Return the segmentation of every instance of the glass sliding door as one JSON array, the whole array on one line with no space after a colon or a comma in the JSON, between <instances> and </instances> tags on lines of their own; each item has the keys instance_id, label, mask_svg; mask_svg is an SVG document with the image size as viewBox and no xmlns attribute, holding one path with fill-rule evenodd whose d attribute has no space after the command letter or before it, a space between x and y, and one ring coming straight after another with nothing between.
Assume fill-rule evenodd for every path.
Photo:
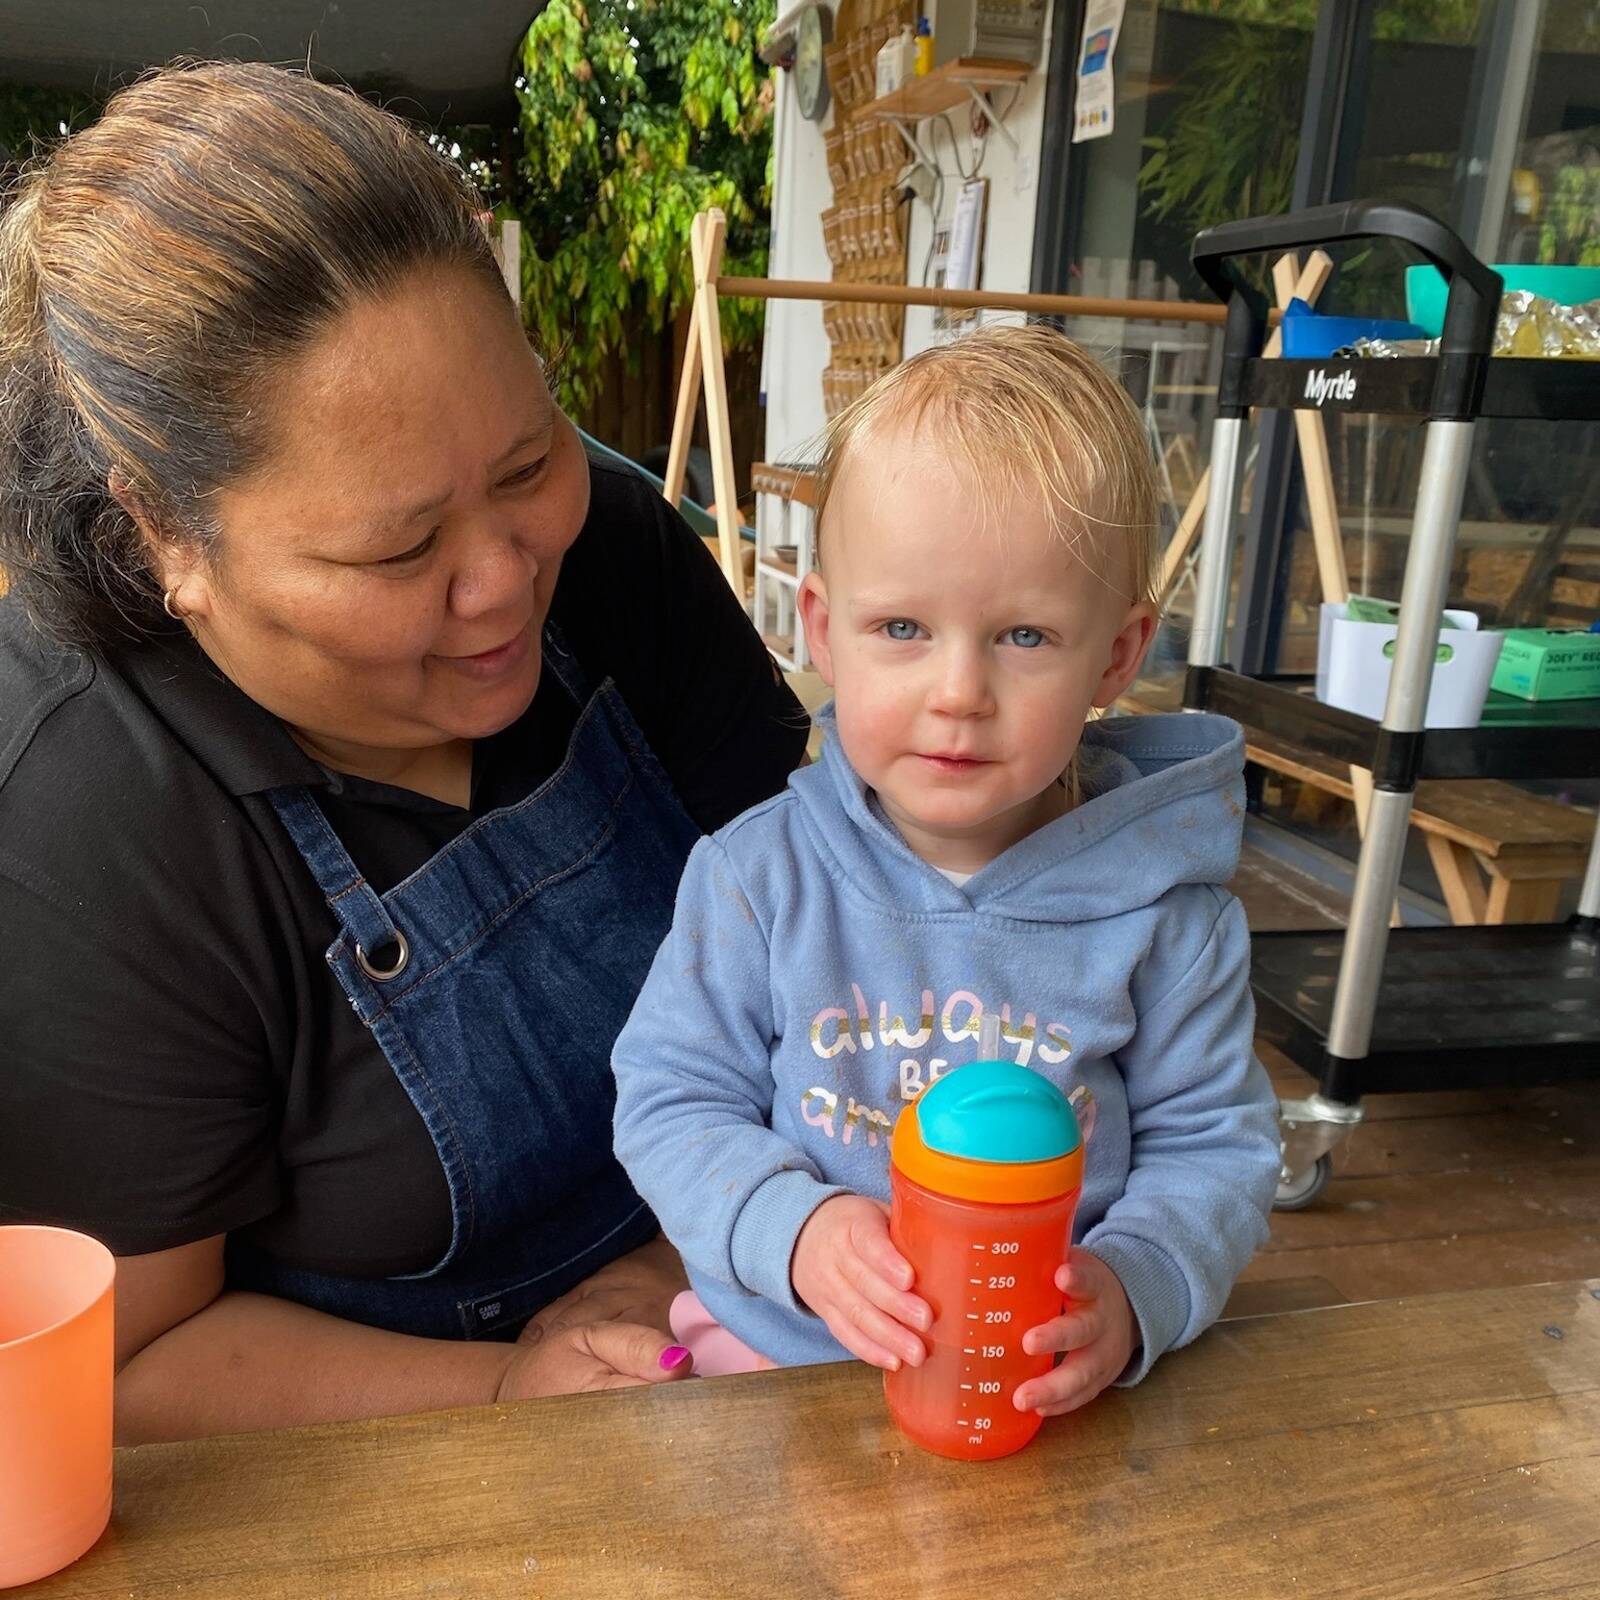
<instances>
[{"instance_id":1,"label":"glass sliding door","mask_svg":"<svg viewBox=\"0 0 1600 1600\"><path fill-rule=\"evenodd\" d=\"M1490 263L1600 264L1600 7L1588 0L1375 0L1356 56L1335 197L1402 199L1439 215ZM1586 625L1600 617L1600 429L1585 423L1480 422L1449 601L1476 612L1486 624ZM1421 425L1393 419L1326 417L1347 569L1355 591L1397 597L1421 456ZM1295 507L1280 588L1279 670L1308 672L1314 664L1320 590L1303 497ZM1350 248L1337 253L1340 265L1326 297L1330 309L1404 316L1403 259L1398 250Z\"/></svg>"},{"instance_id":2,"label":"glass sliding door","mask_svg":"<svg viewBox=\"0 0 1600 1600\"><path fill-rule=\"evenodd\" d=\"M1290 208L1319 0L1128 0L1114 59L1115 101L1111 132L1073 146L1064 271L1050 285L1066 292L1115 298L1213 301L1188 265L1194 233L1219 221ZM1064 323L1069 334L1102 355L1144 410L1151 446L1161 471L1169 535L1194 492L1208 453L1220 335L1204 324L1080 317ZM1192 585L1181 581L1171 597L1174 626L1164 631L1152 660L1152 677L1171 679L1182 656L1184 620L1192 598Z\"/></svg>"}]
</instances>

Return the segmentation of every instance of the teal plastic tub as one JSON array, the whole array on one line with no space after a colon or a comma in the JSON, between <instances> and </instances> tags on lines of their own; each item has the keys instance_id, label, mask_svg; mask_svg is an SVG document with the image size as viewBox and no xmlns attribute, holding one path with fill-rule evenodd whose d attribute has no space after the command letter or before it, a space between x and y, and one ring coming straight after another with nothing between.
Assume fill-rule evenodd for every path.
<instances>
[{"instance_id":1,"label":"teal plastic tub","mask_svg":"<svg viewBox=\"0 0 1600 1600\"><path fill-rule=\"evenodd\" d=\"M1600 298L1600 266L1560 266L1496 263L1491 268L1502 276L1506 291L1524 290L1569 306ZM1443 276L1431 264L1409 266L1405 273L1407 319L1423 328L1431 338L1442 334L1448 292Z\"/></svg>"}]
</instances>

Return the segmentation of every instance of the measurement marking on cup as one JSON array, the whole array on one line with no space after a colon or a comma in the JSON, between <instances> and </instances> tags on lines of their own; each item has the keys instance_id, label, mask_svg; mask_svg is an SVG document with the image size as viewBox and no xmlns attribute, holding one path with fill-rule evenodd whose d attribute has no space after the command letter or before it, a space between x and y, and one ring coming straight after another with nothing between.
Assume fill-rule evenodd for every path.
<instances>
[{"instance_id":1,"label":"measurement marking on cup","mask_svg":"<svg viewBox=\"0 0 1600 1600\"><path fill-rule=\"evenodd\" d=\"M975 1347L970 1348L964 1347L962 1353L969 1355L977 1353Z\"/></svg>"},{"instance_id":2,"label":"measurement marking on cup","mask_svg":"<svg viewBox=\"0 0 1600 1600\"><path fill-rule=\"evenodd\" d=\"M972 1384L964 1383L958 1386L963 1390L972 1390Z\"/></svg>"},{"instance_id":3,"label":"measurement marking on cup","mask_svg":"<svg viewBox=\"0 0 1600 1600\"><path fill-rule=\"evenodd\" d=\"M978 1317L976 1313L966 1313L966 1320L978 1320Z\"/></svg>"}]
</instances>

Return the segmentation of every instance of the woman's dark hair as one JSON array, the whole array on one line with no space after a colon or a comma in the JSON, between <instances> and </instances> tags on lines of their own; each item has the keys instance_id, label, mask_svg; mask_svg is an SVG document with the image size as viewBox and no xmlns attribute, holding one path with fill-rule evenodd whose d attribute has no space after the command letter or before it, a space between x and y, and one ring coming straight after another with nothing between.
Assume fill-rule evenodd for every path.
<instances>
[{"instance_id":1,"label":"woman's dark hair","mask_svg":"<svg viewBox=\"0 0 1600 1600\"><path fill-rule=\"evenodd\" d=\"M469 180L400 121L351 93L266 64L212 63L165 68L113 96L99 122L69 138L23 179L0 224L0 569L38 627L63 642L91 645L145 632L158 618L159 596L144 539L108 483L168 537L206 542L216 535L207 502L216 489L256 466L273 446L268 386L275 371L356 301L381 296L419 266L463 266L501 282Z\"/></svg>"}]
</instances>

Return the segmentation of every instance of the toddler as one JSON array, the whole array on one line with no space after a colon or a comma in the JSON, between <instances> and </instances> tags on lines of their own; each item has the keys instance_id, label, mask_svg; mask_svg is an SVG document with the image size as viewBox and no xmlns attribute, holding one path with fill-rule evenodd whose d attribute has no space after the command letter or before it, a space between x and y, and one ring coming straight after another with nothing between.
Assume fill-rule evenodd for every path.
<instances>
[{"instance_id":1,"label":"toddler","mask_svg":"<svg viewBox=\"0 0 1600 1600\"><path fill-rule=\"evenodd\" d=\"M675 1306L674 1329L704 1372L855 1357L888 1369L924 1360L931 1312L887 1233L888 1136L900 1109L941 1074L976 1057L980 1015L999 1013L1006 1056L1098 1102L1070 1261L1057 1272L1065 1313L1025 1334L1024 1348L1065 1358L1015 1393L1017 1407L1051 1416L1078 1407L1111 1382L1135 1383L1162 1353L1202 1332L1266 1233L1279 1160L1274 1097L1253 1052L1247 930L1241 906L1222 887L1236 871L1243 814L1242 735L1229 720L1194 714L1094 720L1133 681L1152 634L1156 493L1145 433L1128 397L1084 352L1045 326L987 328L903 362L833 421L818 470L818 566L798 596L815 666L833 691L820 762L796 773L786 791L697 844L681 881L674 922L615 1050L617 1153L684 1258L695 1293Z\"/></svg>"}]
</instances>

